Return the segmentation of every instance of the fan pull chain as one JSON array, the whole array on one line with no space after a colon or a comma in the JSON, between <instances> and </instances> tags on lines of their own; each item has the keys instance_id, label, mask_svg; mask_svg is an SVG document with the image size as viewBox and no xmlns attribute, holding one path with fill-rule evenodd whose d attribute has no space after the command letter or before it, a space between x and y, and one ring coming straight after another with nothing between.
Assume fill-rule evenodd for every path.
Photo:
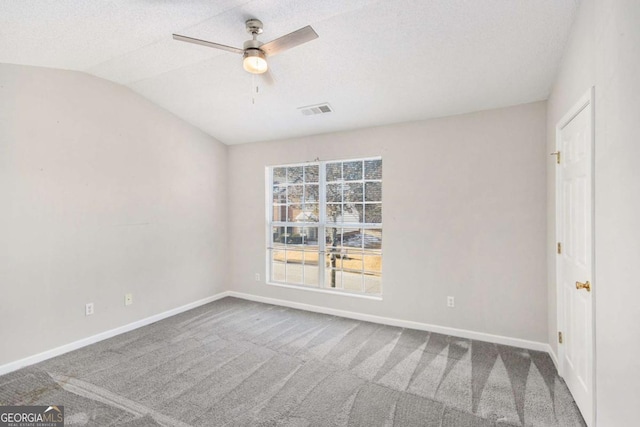
<instances>
[{"instance_id":1,"label":"fan pull chain","mask_svg":"<svg viewBox=\"0 0 640 427\"><path fill-rule=\"evenodd\" d=\"M252 104L255 105L257 95L259 95L259 87L256 83L255 75L252 75ZM253 88L255 88L255 92L254 93Z\"/></svg>"}]
</instances>

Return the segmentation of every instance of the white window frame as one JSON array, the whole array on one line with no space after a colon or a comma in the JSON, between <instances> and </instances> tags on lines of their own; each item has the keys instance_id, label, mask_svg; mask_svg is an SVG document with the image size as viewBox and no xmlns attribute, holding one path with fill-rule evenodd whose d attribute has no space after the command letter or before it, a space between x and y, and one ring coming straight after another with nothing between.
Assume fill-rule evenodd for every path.
<instances>
[{"instance_id":1,"label":"white window frame","mask_svg":"<svg viewBox=\"0 0 640 427\"><path fill-rule=\"evenodd\" d=\"M266 252L266 267L265 282L269 285L326 293L330 293L370 299L381 300L383 291L382 270L380 274L380 293L375 294L355 291L329 287L325 287L326 271L324 264L324 259L326 252L326 240L325 233L327 228L340 228L377 229L383 230L383 223L329 223L326 218L326 165L330 163L378 160L382 160L382 156L347 159L343 159L274 165L265 167L266 198L265 210ZM273 237L273 227L291 227L293 223L297 227L313 227L318 229L318 286L303 284L272 281L272 273L271 251L278 249L274 246ZM318 165L318 190L319 194L318 207L318 222L305 222L273 221L273 169L283 167L302 167ZM383 180L365 180L363 168L363 180L354 182L379 181ZM365 275L364 261L361 273ZM378 253L382 257L382 246Z\"/></svg>"}]
</instances>

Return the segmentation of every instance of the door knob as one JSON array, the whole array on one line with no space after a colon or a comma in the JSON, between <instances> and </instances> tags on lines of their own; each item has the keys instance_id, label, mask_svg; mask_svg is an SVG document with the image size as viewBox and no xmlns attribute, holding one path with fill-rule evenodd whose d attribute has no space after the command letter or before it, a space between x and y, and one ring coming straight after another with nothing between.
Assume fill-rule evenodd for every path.
<instances>
[{"instance_id":1,"label":"door knob","mask_svg":"<svg viewBox=\"0 0 640 427\"><path fill-rule=\"evenodd\" d=\"M586 289L589 293L591 289L591 285L589 281L586 281L586 283L581 283L583 282L576 281L576 289L580 290L581 289Z\"/></svg>"}]
</instances>

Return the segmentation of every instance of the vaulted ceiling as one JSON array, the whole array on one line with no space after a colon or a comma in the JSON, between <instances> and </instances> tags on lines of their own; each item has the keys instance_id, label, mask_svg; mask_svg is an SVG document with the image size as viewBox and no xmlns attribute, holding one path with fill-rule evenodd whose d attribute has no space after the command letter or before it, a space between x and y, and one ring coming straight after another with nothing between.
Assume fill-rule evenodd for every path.
<instances>
[{"instance_id":1,"label":"vaulted ceiling","mask_svg":"<svg viewBox=\"0 0 640 427\"><path fill-rule=\"evenodd\" d=\"M579 0L186 0L7 0L0 2L0 62L83 71L124 85L227 144L234 144L314 134L445 116L547 99ZM256 17L264 23L264 32L259 38L265 42L310 24L320 38L268 59L274 81L271 85L243 70L240 55L172 40L172 32L239 47L249 38L243 22ZM305 116L297 108L327 102L335 109L333 113Z\"/></svg>"}]
</instances>

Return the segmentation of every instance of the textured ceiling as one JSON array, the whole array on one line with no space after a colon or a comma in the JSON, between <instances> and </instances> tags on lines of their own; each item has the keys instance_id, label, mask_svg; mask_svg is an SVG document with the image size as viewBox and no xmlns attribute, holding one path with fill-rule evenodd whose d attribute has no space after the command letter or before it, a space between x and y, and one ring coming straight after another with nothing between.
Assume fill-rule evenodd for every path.
<instances>
[{"instance_id":1,"label":"textured ceiling","mask_svg":"<svg viewBox=\"0 0 640 427\"><path fill-rule=\"evenodd\" d=\"M572 21L578 0L141 0L5 0L0 3L0 62L78 70L121 83L227 144L276 139L425 119L547 99ZM260 40L266 42L309 24L313 26L320 38L268 59L275 83L270 85L242 70L240 55L172 40L172 32L238 47L249 37L244 28L244 20L255 17L263 21L265 28ZM335 112L314 116L303 116L297 107L329 102ZM257 83L260 94L252 95Z\"/></svg>"}]
</instances>

